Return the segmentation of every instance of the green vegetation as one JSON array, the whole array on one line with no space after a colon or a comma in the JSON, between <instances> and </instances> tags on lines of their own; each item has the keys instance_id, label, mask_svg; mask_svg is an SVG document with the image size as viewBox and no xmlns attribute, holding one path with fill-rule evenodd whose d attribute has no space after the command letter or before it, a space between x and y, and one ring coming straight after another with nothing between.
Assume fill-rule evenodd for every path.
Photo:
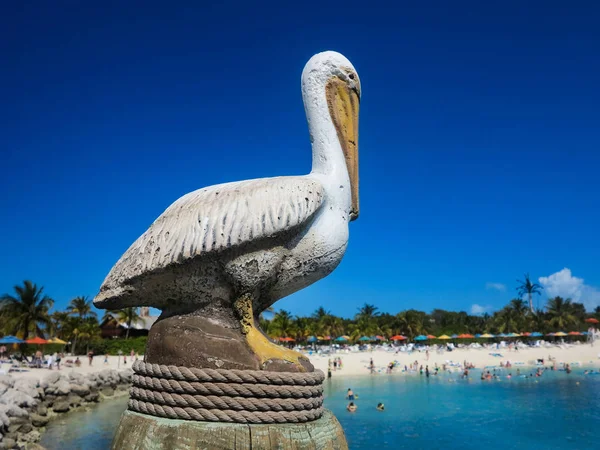
<instances>
[{"instance_id":1,"label":"green vegetation","mask_svg":"<svg viewBox=\"0 0 600 450\"><path fill-rule=\"evenodd\" d=\"M541 286L531 282L528 274L517 288L521 298L513 299L503 308L491 314L472 315L462 311L458 312L435 309L429 313L413 309L404 310L396 314L382 313L375 305L365 303L351 319L336 316L321 306L309 317L292 316L290 312L283 310L275 312L271 307L260 315L259 320L262 329L272 338L285 337L292 338L299 342L305 342L309 336L348 336L354 343L362 336L383 336L387 338L400 334L412 339L420 334L447 335L460 334L529 332L582 331L587 328L586 319L592 317L600 320L600 306L591 313L587 313L583 304L559 297L549 298L543 310L532 310L532 295L541 293ZM106 312L101 320L128 324L125 338L102 339L98 317L91 300L82 296L72 299L65 311L51 311L55 301L43 293L43 289L30 281L24 281L22 285L14 286L14 295L5 294L0 299L0 335L10 334L26 339L36 336L61 339L73 343L69 350L75 353L84 353L91 349L97 354L129 354L132 349L137 353L144 353L147 337L129 338L129 328L141 320L138 308L127 308L122 310ZM65 348L61 345L47 345L47 351L59 351ZM27 350L30 346L24 345L23 350Z\"/></svg>"}]
</instances>

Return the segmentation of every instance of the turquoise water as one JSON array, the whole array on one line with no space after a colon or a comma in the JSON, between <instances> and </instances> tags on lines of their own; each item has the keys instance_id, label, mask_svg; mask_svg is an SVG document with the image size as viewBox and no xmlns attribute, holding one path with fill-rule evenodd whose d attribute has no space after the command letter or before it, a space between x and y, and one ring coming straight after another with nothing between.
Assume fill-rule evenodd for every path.
<instances>
[{"instance_id":1,"label":"turquoise water","mask_svg":"<svg viewBox=\"0 0 600 450\"><path fill-rule=\"evenodd\" d=\"M563 372L547 372L543 377L531 379L515 378L496 381L479 381L479 372L473 370L471 380L462 380L455 374L427 378L419 375L376 375L369 377L354 377L334 378L326 381L326 406L334 412L344 427L351 449L428 449L467 450L474 449L537 450L598 448L600 437L600 376L587 376L579 369L569 375ZM52 424L44 435L41 444L50 450L69 449L108 450L120 414L126 407L126 398L103 403L89 412L70 415L67 420ZM358 396L358 412L347 413L345 393L350 386ZM375 408L378 402L384 402L386 409L383 413Z\"/></svg>"}]
</instances>

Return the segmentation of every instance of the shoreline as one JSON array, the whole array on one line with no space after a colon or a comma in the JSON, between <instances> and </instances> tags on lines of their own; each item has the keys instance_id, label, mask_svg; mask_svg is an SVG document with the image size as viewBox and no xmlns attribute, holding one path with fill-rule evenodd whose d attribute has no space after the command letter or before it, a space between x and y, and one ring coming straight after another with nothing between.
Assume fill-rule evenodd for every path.
<instances>
[{"instance_id":1,"label":"shoreline","mask_svg":"<svg viewBox=\"0 0 600 450\"><path fill-rule=\"evenodd\" d=\"M43 449L38 443L48 424L58 418L67 417L69 413L87 409L98 403L128 395L133 373L131 369L119 370L106 368L95 372L81 373L76 371L64 370L33 369L28 372L12 372L6 375L0 375L0 449L29 448Z\"/></svg>"}]
</instances>

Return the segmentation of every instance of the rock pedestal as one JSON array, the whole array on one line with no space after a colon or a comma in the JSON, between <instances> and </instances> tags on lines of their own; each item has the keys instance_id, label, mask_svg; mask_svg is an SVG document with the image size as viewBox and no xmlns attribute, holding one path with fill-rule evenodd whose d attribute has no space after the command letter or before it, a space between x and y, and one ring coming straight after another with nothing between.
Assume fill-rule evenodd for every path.
<instances>
[{"instance_id":1,"label":"rock pedestal","mask_svg":"<svg viewBox=\"0 0 600 450\"><path fill-rule=\"evenodd\" d=\"M347 450L348 446L342 427L333 414L327 410L320 419L310 422L298 424L249 424L204 422L166 419L128 411L123 414L112 444L112 450L188 450L192 449L225 450L268 449L323 450Z\"/></svg>"}]
</instances>

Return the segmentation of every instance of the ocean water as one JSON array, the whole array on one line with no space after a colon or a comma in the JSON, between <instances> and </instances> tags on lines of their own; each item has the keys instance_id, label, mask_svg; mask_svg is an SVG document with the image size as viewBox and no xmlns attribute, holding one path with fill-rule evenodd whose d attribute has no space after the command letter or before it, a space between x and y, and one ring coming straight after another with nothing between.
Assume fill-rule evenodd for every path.
<instances>
[{"instance_id":1,"label":"ocean water","mask_svg":"<svg viewBox=\"0 0 600 450\"><path fill-rule=\"evenodd\" d=\"M332 379L325 382L325 405L334 412L344 428L351 449L426 449L469 450L473 449L538 450L600 448L600 376L583 375L583 369L577 369L571 374L547 371L541 378L528 379L515 377L509 380L503 375L499 381L480 381L478 371L471 371L471 379L463 380L457 374L426 377L418 375L382 374L366 377L341 377L335 373ZM79 412L51 424L40 443L49 450L67 449L108 450L120 413L126 408L126 398L102 403L88 412ZM358 411L353 413L346 412L345 392L351 387L357 396ZM376 411L377 402L385 403L385 412Z\"/></svg>"}]
</instances>

